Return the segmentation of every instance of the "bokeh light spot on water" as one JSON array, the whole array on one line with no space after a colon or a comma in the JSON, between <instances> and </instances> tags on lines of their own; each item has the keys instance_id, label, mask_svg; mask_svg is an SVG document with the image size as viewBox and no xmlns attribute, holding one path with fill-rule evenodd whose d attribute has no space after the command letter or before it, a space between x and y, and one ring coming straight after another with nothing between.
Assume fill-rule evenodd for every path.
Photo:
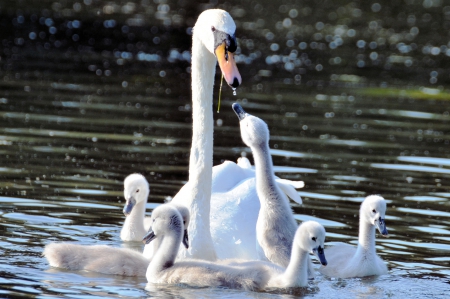
<instances>
[{"instance_id":1,"label":"bokeh light spot on water","mask_svg":"<svg viewBox=\"0 0 450 299\"><path fill-rule=\"evenodd\" d=\"M279 49L279 45L277 43L273 43L270 45L270 49L273 51L278 51Z\"/></svg>"},{"instance_id":2,"label":"bokeh light spot on water","mask_svg":"<svg viewBox=\"0 0 450 299\"><path fill-rule=\"evenodd\" d=\"M375 12L379 12L381 9L381 5L378 3L373 3L371 7L372 11Z\"/></svg>"}]
</instances>

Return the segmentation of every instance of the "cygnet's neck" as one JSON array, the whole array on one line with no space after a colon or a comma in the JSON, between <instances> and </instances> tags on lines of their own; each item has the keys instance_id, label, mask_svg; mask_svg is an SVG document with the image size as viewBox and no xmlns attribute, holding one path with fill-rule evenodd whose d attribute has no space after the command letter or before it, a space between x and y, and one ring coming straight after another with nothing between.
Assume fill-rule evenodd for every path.
<instances>
[{"instance_id":1,"label":"cygnet's neck","mask_svg":"<svg viewBox=\"0 0 450 299\"><path fill-rule=\"evenodd\" d=\"M165 234L166 235L159 236L151 242L158 241L157 245L158 247L147 269L146 276L157 277L160 272L167 268L171 267L174 263L182 238L182 231L174 231L172 230Z\"/></svg>"},{"instance_id":2,"label":"cygnet's neck","mask_svg":"<svg viewBox=\"0 0 450 299\"><path fill-rule=\"evenodd\" d=\"M363 254L365 256L372 255L376 255L375 240L375 226L370 223L364 218L361 215L359 223L359 238L358 242L357 255L359 254Z\"/></svg>"},{"instance_id":3,"label":"cygnet's neck","mask_svg":"<svg viewBox=\"0 0 450 299\"><path fill-rule=\"evenodd\" d=\"M210 232L210 203L212 183L213 137L213 130L212 97L216 63L216 59L214 55L208 51L196 34L197 30L194 29L192 52L192 98L193 130L192 145L190 154L189 171L189 181L191 184L191 193L190 197L186 199L187 206L190 207L191 219L189 227L190 245L189 253L191 257L211 260L215 260L216 257Z\"/></svg>"},{"instance_id":4,"label":"cygnet's neck","mask_svg":"<svg viewBox=\"0 0 450 299\"><path fill-rule=\"evenodd\" d=\"M302 249L298 246L293 246L290 261L285 271L282 275L282 282L283 280L287 286L292 287L307 286L308 274L309 256L308 252Z\"/></svg>"},{"instance_id":5,"label":"cygnet's neck","mask_svg":"<svg viewBox=\"0 0 450 299\"><path fill-rule=\"evenodd\" d=\"M272 158L269 152L269 147L267 142L264 142L256 146L251 146L252 153L254 158L256 177L257 192L264 194L264 198L268 198L270 200L261 201L261 204L278 204L270 201L273 197L277 198L280 191L279 191L274 178Z\"/></svg>"},{"instance_id":6,"label":"cygnet's neck","mask_svg":"<svg viewBox=\"0 0 450 299\"><path fill-rule=\"evenodd\" d=\"M123 227L121 233L122 239L131 240L145 236L146 231L144 225L145 209L146 201L141 201L136 204L133 208L131 212L125 219Z\"/></svg>"}]
</instances>

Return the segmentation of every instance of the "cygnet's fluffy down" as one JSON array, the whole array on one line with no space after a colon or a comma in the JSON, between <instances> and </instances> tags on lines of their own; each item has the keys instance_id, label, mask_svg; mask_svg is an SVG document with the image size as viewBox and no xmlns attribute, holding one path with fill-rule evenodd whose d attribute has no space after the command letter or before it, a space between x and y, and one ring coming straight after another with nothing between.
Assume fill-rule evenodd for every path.
<instances>
[{"instance_id":1,"label":"cygnet's fluffy down","mask_svg":"<svg viewBox=\"0 0 450 299\"><path fill-rule=\"evenodd\" d=\"M153 222L148 241L161 239L154 256L148 267L146 276L149 283L187 284L193 286L201 286L224 287L249 290L262 290L268 288L306 287L308 276L307 272L309 252L315 253L325 266L326 262L323 250L323 245L325 238L325 230L321 225L313 221L305 222L300 226L296 235L292 252L291 262L285 271L282 267L267 262L257 261L242 262L234 261L227 265L223 262L219 263L197 260L186 260L175 262L175 258L182 238L182 218L178 211L169 205L161 205L154 210L152 216Z\"/></svg>"},{"instance_id":2,"label":"cygnet's fluffy down","mask_svg":"<svg viewBox=\"0 0 450 299\"><path fill-rule=\"evenodd\" d=\"M152 246L157 246L158 242L145 246L149 254L150 258L136 251L131 249L110 247L105 245L96 245L90 246L67 243L53 243L46 245L43 254L48 260L50 265L54 267L63 268L71 270L85 270L108 274L131 276L145 276L146 270L152 255ZM123 231L132 232L130 235L137 236L135 232L133 224L138 224L143 225L144 209L145 206L140 207L140 203L145 203L149 193L149 187L147 182L143 176L139 174L132 174L125 179L125 195L127 202L124 208L124 213L128 214L127 219L131 217L132 221L125 222ZM189 225L189 212L187 208L183 206L170 203L170 205L177 209L182 217L183 226ZM187 245L188 239L186 229L183 240ZM145 234L139 232L141 241ZM138 214L133 212L137 210L141 209Z\"/></svg>"},{"instance_id":3,"label":"cygnet's fluffy down","mask_svg":"<svg viewBox=\"0 0 450 299\"><path fill-rule=\"evenodd\" d=\"M68 243L51 243L46 245L43 254L47 259L51 267L63 268L74 271L79 270L86 270L100 273L130 276L145 276L146 270L148 266L149 262L142 254L134 250L125 248L117 248L101 245L86 246Z\"/></svg>"},{"instance_id":4,"label":"cygnet's fluffy down","mask_svg":"<svg viewBox=\"0 0 450 299\"><path fill-rule=\"evenodd\" d=\"M385 222L386 202L381 196L375 195L371 195L366 198L361 205L360 211L359 234L359 239L357 247L343 243L339 243L333 246L329 247L325 250L329 266L320 268L319 272L328 276L341 278L360 277L386 274L388 271L387 267L383 260L376 254L375 241L375 227L384 237L388 235Z\"/></svg>"},{"instance_id":5,"label":"cygnet's fluffy down","mask_svg":"<svg viewBox=\"0 0 450 299\"><path fill-rule=\"evenodd\" d=\"M231 106L240 120L240 126L241 136L244 143L251 148L255 163L256 184L257 192L261 205L256 226L257 242L257 246L260 259L269 261L286 268L289 263L291 255L292 243L298 226L289 203L287 196L281 190L275 179L273 172L273 165L269 145L269 131L266 123L259 118L245 112L239 104L235 103ZM310 262L310 277L314 276L312 264Z\"/></svg>"},{"instance_id":6,"label":"cygnet's fluffy down","mask_svg":"<svg viewBox=\"0 0 450 299\"><path fill-rule=\"evenodd\" d=\"M131 249L111 247L104 245L94 245L90 246L67 243L51 243L46 245L43 254L47 259L51 267L63 268L74 271L79 270L86 270L106 274L130 276L145 276L151 258L147 258L146 255ZM176 209L181 216L183 228L183 232L182 241L184 246L188 248L188 237L186 228L189 223L189 212L186 207L168 203L172 208ZM151 253L150 256L153 256L153 247L157 247L160 241L159 239L145 246Z\"/></svg>"}]
</instances>

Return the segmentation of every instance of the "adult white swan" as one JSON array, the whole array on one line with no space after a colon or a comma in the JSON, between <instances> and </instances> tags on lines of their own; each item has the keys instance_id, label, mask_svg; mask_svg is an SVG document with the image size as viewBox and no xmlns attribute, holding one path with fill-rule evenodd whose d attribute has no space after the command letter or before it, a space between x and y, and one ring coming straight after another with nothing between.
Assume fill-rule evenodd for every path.
<instances>
[{"instance_id":1,"label":"adult white swan","mask_svg":"<svg viewBox=\"0 0 450 299\"><path fill-rule=\"evenodd\" d=\"M371 195L366 198L361 205L360 210L359 235L358 246L356 247L343 243L339 243L325 250L329 264L326 268L320 268L319 272L329 276L342 278L355 277L360 277L386 274L388 270L386 265L380 257L376 254L375 241L375 227L384 237L388 235L385 222L386 202L381 196L375 195Z\"/></svg>"},{"instance_id":2,"label":"adult white swan","mask_svg":"<svg viewBox=\"0 0 450 299\"><path fill-rule=\"evenodd\" d=\"M227 258L256 258L256 238L255 229L259 206L259 202L256 192L254 178L249 170L229 161L212 169L213 145L213 125L212 99L215 70L217 60L228 84L234 88L238 87L242 81L234 61L233 54L237 47L235 35L236 27L234 21L227 12L219 9L211 9L201 13L193 29L192 62L192 97L193 131L192 143L189 166L189 181L173 199L173 202L184 204L189 210L191 214L191 220L189 228L190 246L189 251L180 251L180 257L187 257L211 260Z\"/></svg>"},{"instance_id":3,"label":"adult white swan","mask_svg":"<svg viewBox=\"0 0 450 299\"><path fill-rule=\"evenodd\" d=\"M148 242L155 240L162 239L146 272L147 282L153 284L165 283L172 284L186 284L194 286L224 287L249 290L261 290L269 288L286 288L307 286L308 275L307 273L309 253L314 253L319 259L323 265L327 264L323 250L325 235L325 230L322 225L314 221L304 222L298 229L294 239L291 259L286 269L271 263L260 261L248 261L240 262L236 261L231 264L217 263L195 259L191 260L175 261L179 246L182 239L182 219L178 211L169 205L161 205L154 210L152 216L153 221L151 230L145 238Z\"/></svg>"}]
</instances>

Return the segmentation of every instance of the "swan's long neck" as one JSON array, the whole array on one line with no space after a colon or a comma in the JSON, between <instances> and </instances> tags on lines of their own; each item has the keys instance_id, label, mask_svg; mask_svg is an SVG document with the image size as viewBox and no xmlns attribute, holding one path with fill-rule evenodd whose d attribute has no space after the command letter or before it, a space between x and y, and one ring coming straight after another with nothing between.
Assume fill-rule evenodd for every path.
<instances>
[{"instance_id":1,"label":"swan's long neck","mask_svg":"<svg viewBox=\"0 0 450 299\"><path fill-rule=\"evenodd\" d=\"M125 219L121 234L122 239L129 240L136 240L136 238L141 238L146 232L144 225L145 209L146 201L141 201L134 206L131 212Z\"/></svg>"},{"instance_id":2,"label":"swan's long neck","mask_svg":"<svg viewBox=\"0 0 450 299\"><path fill-rule=\"evenodd\" d=\"M257 192L258 192L260 199L263 197L270 200L262 200L261 201L261 205L265 205L278 204L278 202L272 202L271 200L277 200L280 193L276 184L273 173L272 160L271 156L269 152L269 147L267 143L263 143L258 146L251 147L255 165L256 175Z\"/></svg>"},{"instance_id":3,"label":"swan's long neck","mask_svg":"<svg viewBox=\"0 0 450 299\"><path fill-rule=\"evenodd\" d=\"M366 220L362 217L360 218L359 229L359 239L357 251L357 254L363 254L364 256L371 255L376 255L375 240L375 226L371 224Z\"/></svg>"},{"instance_id":4,"label":"swan's long neck","mask_svg":"<svg viewBox=\"0 0 450 299\"><path fill-rule=\"evenodd\" d=\"M192 145L190 154L189 175L189 181L191 184L191 197L186 199L191 213L191 218L189 227L190 247L189 252L191 257L211 260L215 260L216 257L210 232L210 204L212 181L213 137L213 127L212 100L216 61L215 56L208 51L200 40L195 34L196 30L194 30L192 53L192 100L193 122L193 130Z\"/></svg>"},{"instance_id":5,"label":"swan's long neck","mask_svg":"<svg viewBox=\"0 0 450 299\"><path fill-rule=\"evenodd\" d=\"M308 252L302 249L298 246L293 246L290 261L285 271L282 275L283 275L283 281L286 281L287 286L294 287L306 286L308 278L308 272L309 256Z\"/></svg>"}]
</instances>

